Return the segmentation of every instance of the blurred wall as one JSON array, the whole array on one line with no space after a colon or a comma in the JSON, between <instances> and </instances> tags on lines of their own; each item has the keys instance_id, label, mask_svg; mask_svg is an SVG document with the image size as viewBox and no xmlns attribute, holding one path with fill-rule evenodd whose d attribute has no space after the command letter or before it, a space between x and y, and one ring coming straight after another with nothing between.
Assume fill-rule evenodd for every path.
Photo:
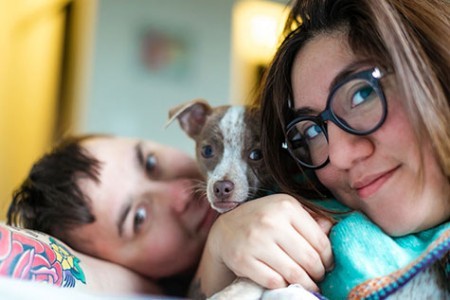
<instances>
[{"instance_id":1,"label":"blurred wall","mask_svg":"<svg viewBox=\"0 0 450 300\"><path fill-rule=\"evenodd\" d=\"M95 29L94 51L90 87L84 108L84 118L81 122L81 130L91 132L105 132L114 134L147 138L178 147L193 154L194 144L181 130L176 122L164 130L169 108L180 103L199 97L207 99L214 105L230 103L231 17L234 0L211 1L207 0L133 0L100 0L98 4L98 14ZM144 38L151 32L164 35L175 43L175 57L160 68L143 64L142 55Z\"/></svg>"},{"instance_id":2,"label":"blurred wall","mask_svg":"<svg viewBox=\"0 0 450 300\"><path fill-rule=\"evenodd\" d=\"M0 179L0 220L4 217L13 189L17 187L32 164L47 148L53 137L53 127L55 123L56 104L59 91L61 58L63 52L64 26L66 19L65 8L71 0L26 0L16 1L0 0L0 7Z\"/></svg>"},{"instance_id":3,"label":"blurred wall","mask_svg":"<svg viewBox=\"0 0 450 300\"><path fill-rule=\"evenodd\" d=\"M0 220L4 218L13 191L25 177L33 162L45 152L60 134L98 132L152 139L180 148L193 155L194 143L182 132L177 122L164 129L169 108L182 102L201 97L209 100L212 105L242 102L249 99L244 89L233 89L233 80L242 85L253 66L235 58L232 42L232 15L234 3L242 0L46 0L0 0ZM167 57L158 52L161 46L166 50Z\"/></svg>"}]
</instances>

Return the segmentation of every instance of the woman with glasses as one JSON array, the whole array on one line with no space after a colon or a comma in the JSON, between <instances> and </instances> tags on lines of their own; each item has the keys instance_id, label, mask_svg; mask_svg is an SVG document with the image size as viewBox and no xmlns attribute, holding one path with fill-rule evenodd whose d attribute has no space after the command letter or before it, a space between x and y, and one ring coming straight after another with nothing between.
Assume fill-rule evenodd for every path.
<instances>
[{"instance_id":1,"label":"woman with glasses","mask_svg":"<svg viewBox=\"0 0 450 300\"><path fill-rule=\"evenodd\" d=\"M426 284L417 284L414 295L441 299L449 296L450 202L450 75L450 4L444 0L415 1L405 0L299 0L294 3L287 27L287 36L279 48L267 74L261 98L263 115L262 138L263 156L271 158L268 165L285 192L302 197L302 192L292 171L293 163L303 170L312 170L320 183L330 191L335 198L354 213L338 214L341 220L333 227L330 237L333 248L335 267L320 284L321 292L332 299L369 296L382 298L393 293L408 298L404 286L413 286L415 280ZM304 204L314 209L314 200Z\"/></svg>"}]
</instances>

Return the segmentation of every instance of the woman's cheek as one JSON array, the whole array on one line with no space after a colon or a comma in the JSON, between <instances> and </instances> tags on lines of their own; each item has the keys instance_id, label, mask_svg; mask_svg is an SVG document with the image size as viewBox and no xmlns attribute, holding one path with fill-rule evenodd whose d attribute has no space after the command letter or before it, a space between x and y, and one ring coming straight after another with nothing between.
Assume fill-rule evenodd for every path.
<instances>
[{"instance_id":1,"label":"woman's cheek","mask_svg":"<svg viewBox=\"0 0 450 300\"><path fill-rule=\"evenodd\" d=\"M352 199L351 192L349 188L349 184L347 180L345 175L341 172L335 171L331 166L327 166L324 168L316 171L316 175L320 182L329 190L330 190L337 200L350 207L355 207L355 204L350 200Z\"/></svg>"},{"instance_id":2,"label":"woman's cheek","mask_svg":"<svg viewBox=\"0 0 450 300\"><path fill-rule=\"evenodd\" d=\"M325 167L316 171L316 175L319 180L325 187L331 191L335 191L339 184L338 183L338 172L333 171L332 167L329 165Z\"/></svg>"}]
</instances>

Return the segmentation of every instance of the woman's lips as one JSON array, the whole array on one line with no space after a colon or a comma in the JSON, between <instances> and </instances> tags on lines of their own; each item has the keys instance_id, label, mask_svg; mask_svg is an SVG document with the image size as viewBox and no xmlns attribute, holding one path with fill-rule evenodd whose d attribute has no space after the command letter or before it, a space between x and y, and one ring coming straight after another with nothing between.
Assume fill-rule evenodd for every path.
<instances>
[{"instance_id":1,"label":"woman's lips","mask_svg":"<svg viewBox=\"0 0 450 300\"><path fill-rule=\"evenodd\" d=\"M359 197L362 199L368 198L369 197L376 193L384 184L394 173L398 168L395 168L387 172L377 175L371 178L367 178L362 180L362 181L355 183L354 187L357 192Z\"/></svg>"}]
</instances>

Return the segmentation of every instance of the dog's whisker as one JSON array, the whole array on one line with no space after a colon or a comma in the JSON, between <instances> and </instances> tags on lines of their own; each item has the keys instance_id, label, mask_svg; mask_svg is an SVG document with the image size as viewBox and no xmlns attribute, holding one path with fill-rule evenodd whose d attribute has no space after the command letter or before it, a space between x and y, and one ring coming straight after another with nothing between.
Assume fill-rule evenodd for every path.
<instances>
[{"instance_id":1,"label":"dog's whisker","mask_svg":"<svg viewBox=\"0 0 450 300\"><path fill-rule=\"evenodd\" d=\"M206 197L206 191L204 190L198 190L193 194L197 197L195 198L201 199L205 197Z\"/></svg>"},{"instance_id":2,"label":"dog's whisker","mask_svg":"<svg viewBox=\"0 0 450 300\"><path fill-rule=\"evenodd\" d=\"M191 188L193 188L194 192L206 192L206 184L197 184L199 185L195 185Z\"/></svg>"},{"instance_id":3,"label":"dog's whisker","mask_svg":"<svg viewBox=\"0 0 450 300\"><path fill-rule=\"evenodd\" d=\"M193 188L198 189L206 189L206 186L208 186L204 183L200 183L193 185Z\"/></svg>"},{"instance_id":4,"label":"dog's whisker","mask_svg":"<svg viewBox=\"0 0 450 300\"><path fill-rule=\"evenodd\" d=\"M201 201L205 196L206 198L206 185L204 181L200 180L192 180L193 184L185 187L185 192L192 194L194 197L195 201Z\"/></svg>"}]
</instances>

